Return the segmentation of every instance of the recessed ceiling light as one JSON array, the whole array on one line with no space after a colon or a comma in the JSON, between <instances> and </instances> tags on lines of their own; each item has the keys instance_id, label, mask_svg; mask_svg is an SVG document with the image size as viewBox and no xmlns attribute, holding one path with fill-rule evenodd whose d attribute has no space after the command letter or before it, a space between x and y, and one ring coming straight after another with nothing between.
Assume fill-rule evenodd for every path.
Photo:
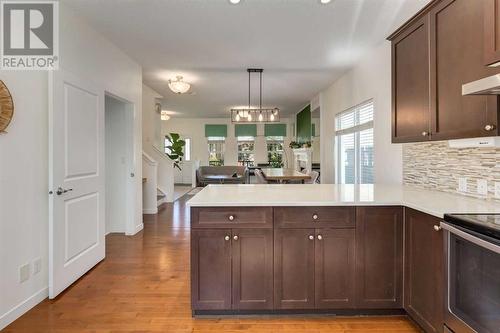
<instances>
[{"instance_id":1,"label":"recessed ceiling light","mask_svg":"<svg viewBox=\"0 0 500 333\"><path fill-rule=\"evenodd\" d=\"M327 4L331 2L331 0L320 0L321 4Z\"/></svg>"},{"instance_id":2,"label":"recessed ceiling light","mask_svg":"<svg viewBox=\"0 0 500 333\"><path fill-rule=\"evenodd\" d=\"M241 0L229 0L231 4L236 4L240 3Z\"/></svg>"}]
</instances>

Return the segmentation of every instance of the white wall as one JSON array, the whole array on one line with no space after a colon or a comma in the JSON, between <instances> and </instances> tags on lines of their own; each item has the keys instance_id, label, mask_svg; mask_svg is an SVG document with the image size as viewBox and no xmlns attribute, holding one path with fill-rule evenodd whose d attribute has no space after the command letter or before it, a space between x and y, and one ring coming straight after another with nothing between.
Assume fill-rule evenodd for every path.
<instances>
[{"instance_id":1,"label":"white wall","mask_svg":"<svg viewBox=\"0 0 500 333\"><path fill-rule=\"evenodd\" d=\"M0 134L0 330L27 310L47 296L48 276L48 134L48 116L47 103L48 77L46 72L35 72L1 71L0 76L11 92L15 108L15 113L7 134ZM19 266L32 262L36 258L42 258L42 271L22 284L19 283Z\"/></svg>"},{"instance_id":2,"label":"white wall","mask_svg":"<svg viewBox=\"0 0 500 333\"><path fill-rule=\"evenodd\" d=\"M391 143L391 53L390 42L385 41L366 54L357 66L348 72L320 94L321 130L321 171L322 183L335 183L334 156L334 119L336 114L362 102L374 98L374 145L375 183L402 183L402 147Z\"/></svg>"},{"instance_id":3,"label":"white wall","mask_svg":"<svg viewBox=\"0 0 500 333\"><path fill-rule=\"evenodd\" d=\"M0 76L9 88L13 96L15 107L14 119L7 134L0 136L0 330L47 296L48 276L48 116L48 74L44 72L1 71ZM133 224L127 232L133 233L142 226L141 169L141 111L142 77L141 67L73 14L65 5L60 3L60 51L61 67L76 74L98 83L107 91L134 103L136 116L134 127L136 166L137 197L135 201ZM19 284L19 267L40 257L42 261L42 272Z\"/></svg>"},{"instance_id":4,"label":"white wall","mask_svg":"<svg viewBox=\"0 0 500 333\"><path fill-rule=\"evenodd\" d=\"M173 164L163 152L164 142L164 137L161 132L162 120L161 122L160 116L155 110L156 99L163 97L148 86L144 85L142 86L143 132L143 150L152 158L158 162L157 186L162 192L166 194L166 201L171 203L174 199L174 173ZM156 146L159 150L155 149Z\"/></svg>"},{"instance_id":5,"label":"white wall","mask_svg":"<svg viewBox=\"0 0 500 333\"><path fill-rule=\"evenodd\" d=\"M119 101L106 95L105 100L105 135L106 194L106 234L112 232L125 232L126 226L126 201L128 173L127 156L128 151L126 143L127 141L127 111L125 103Z\"/></svg>"},{"instance_id":6,"label":"white wall","mask_svg":"<svg viewBox=\"0 0 500 333\"><path fill-rule=\"evenodd\" d=\"M163 135L173 132L178 133L183 136L191 138L192 142L192 150L191 152L192 160L200 160L201 165L208 165L208 151L207 140L205 137L205 124L227 124L227 137L225 143L224 165L237 165L237 140L234 135L235 131L235 127L229 118L177 118L173 117L168 121L162 122L162 131ZM255 159L256 163L267 163L267 150L266 141L264 135L264 124L257 124L257 136L255 140ZM292 157L291 152L288 146L292 139L292 127L290 124L290 120L286 118L282 118L282 122L287 124L287 136L285 139L285 151L288 157L289 165L292 166Z\"/></svg>"}]
</instances>

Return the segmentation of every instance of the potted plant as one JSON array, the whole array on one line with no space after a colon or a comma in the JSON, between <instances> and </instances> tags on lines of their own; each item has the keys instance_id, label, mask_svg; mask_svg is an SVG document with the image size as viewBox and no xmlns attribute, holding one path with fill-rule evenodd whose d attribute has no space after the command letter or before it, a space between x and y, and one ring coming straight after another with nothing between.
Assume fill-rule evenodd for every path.
<instances>
[{"instance_id":1,"label":"potted plant","mask_svg":"<svg viewBox=\"0 0 500 333\"><path fill-rule=\"evenodd\" d=\"M165 137L169 143L165 147L167 152L167 156L173 161L174 168L181 170L180 163L184 154L184 148L185 144L186 144L184 140L180 139L180 135L177 133L170 133L170 135L166 135Z\"/></svg>"},{"instance_id":2,"label":"potted plant","mask_svg":"<svg viewBox=\"0 0 500 333\"><path fill-rule=\"evenodd\" d=\"M295 141L291 141L289 145L290 148L293 149L301 148L301 144Z\"/></svg>"}]
</instances>

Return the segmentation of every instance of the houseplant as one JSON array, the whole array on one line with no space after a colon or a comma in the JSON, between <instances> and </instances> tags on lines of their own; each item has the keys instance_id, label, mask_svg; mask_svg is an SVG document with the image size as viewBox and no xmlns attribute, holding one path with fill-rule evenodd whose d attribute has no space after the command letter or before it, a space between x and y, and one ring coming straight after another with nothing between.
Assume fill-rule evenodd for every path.
<instances>
[{"instance_id":1,"label":"houseplant","mask_svg":"<svg viewBox=\"0 0 500 333\"><path fill-rule=\"evenodd\" d=\"M166 135L165 137L168 142L165 147L166 154L173 162L174 168L181 170L180 163L184 154L184 148L185 144L186 144L184 140L180 139L180 135L177 133L170 133L170 135Z\"/></svg>"}]
</instances>

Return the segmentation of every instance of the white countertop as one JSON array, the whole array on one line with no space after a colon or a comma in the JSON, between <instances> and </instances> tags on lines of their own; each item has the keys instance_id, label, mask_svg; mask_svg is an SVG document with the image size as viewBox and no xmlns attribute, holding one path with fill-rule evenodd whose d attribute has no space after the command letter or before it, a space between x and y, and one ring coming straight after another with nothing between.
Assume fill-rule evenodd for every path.
<instances>
[{"instance_id":1,"label":"white countertop","mask_svg":"<svg viewBox=\"0 0 500 333\"><path fill-rule=\"evenodd\" d=\"M472 214L487 213L500 213L500 202L470 198L460 195L399 185L385 185L379 184L371 185L295 184L272 185L266 184L243 184L239 185L210 185L206 187L188 201L188 205L192 207L265 206L385 206L401 205L411 208L442 218L445 213L468 213Z\"/></svg>"}]
</instances>

